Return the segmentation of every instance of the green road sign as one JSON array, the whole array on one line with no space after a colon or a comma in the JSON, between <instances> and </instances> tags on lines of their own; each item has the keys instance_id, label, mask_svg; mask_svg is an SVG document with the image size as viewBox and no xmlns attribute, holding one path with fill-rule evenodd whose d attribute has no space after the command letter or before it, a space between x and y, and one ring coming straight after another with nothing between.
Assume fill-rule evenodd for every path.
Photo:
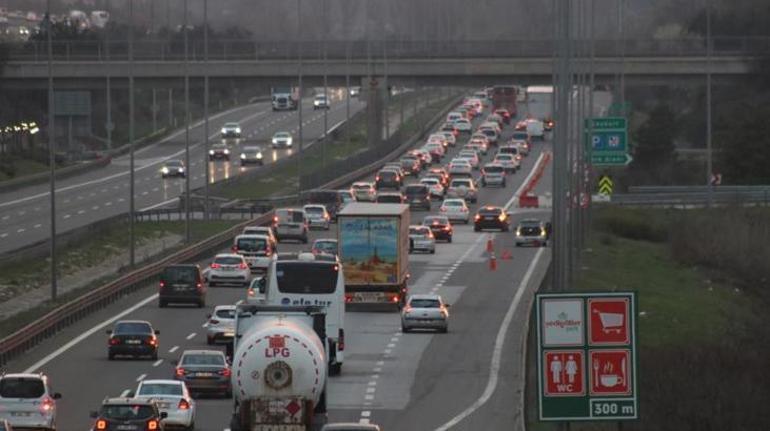
<instances>
[{"instance_id":1,"label":"green road sign","mask_svg":"<svg viewBox=\"0 0 770 431\"><path fill-rule=\"evenodd\" d=\"M586 135L590 129L590 138L587 143L591 145L592 157L591 163L595 166L622 166L627 165L631 161L628 155L629 150L628 145L627 120L621 117L609 117L605 118L596 118L586 119L585 123Z\"/></svg>"},{"instance_id":2,"label":"green road sign","mask_svg":"<svg viewBox=\"0 0 770 431\"><path fill-rule=\"evenodd\" d=\"M612 193L614 184L611 178L606 175L600 177L598 184L599 186L599 194L610 196Z\"/></svg>"},{"instance_id":3,"label":"green road sign","mask_svg":"<svg viewBox=\"0 0 770 431\"><path fill-rule=\"evenodd\" d=\"M536 305L538 350L537 364L539 399L539 417L541 421L612 420L638 419L637 330L637 298L634 292L603 292L597 293L536 294Z\"/></svg>"}]
</instances>

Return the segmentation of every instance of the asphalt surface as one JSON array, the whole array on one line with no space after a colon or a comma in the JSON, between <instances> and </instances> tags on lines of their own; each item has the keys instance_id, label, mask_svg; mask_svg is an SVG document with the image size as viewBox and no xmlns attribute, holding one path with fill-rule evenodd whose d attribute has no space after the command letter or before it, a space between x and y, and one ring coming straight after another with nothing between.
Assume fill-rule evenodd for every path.
<instances>
[{"instance_id":1,"label":"asphalt surface","mask_svg":"<svg viewBox=\"0 0 770 431\"><path fill-rule=\"evenodd\" d=\"M202 121L194 124L190 129L190 165L188 169L191 190L205 185L205 169L209 170L210 182L219 181L259 167L250 165L244 168L239 164L240 147L257 142L263 146L266 164L292 153L288 149L271 150L268 143L276 131L290 131L297 141L298 128L297 111L272 112L270 102L262 102L228 110L210 117L209 126L209 139L212 144L221 141L220 129L225 122L239 122L242 130L242 139L226 139L231 151L231 161L208 161L204 146L204 129ZM57 232L60 233L129 211L129 155L114 158L109 166L59 181L56 194ZM49 185L45 183L0 194L0 254L50 238L50 203ZM156 143L135 152L135 208L139 210L173 203L185 188L185 180L180 178L162 179L159 171L166 159L184 159L185 147L185 132L182 128ZM305 147L324 133L323 110L312 110L312 98L303 100L303 134ZM346 119L346 102L344 98L331 98L331 108L327 114L327 128L331 129ZM351 98L351 116L366 105L357 98Z\"/></svg>"},{"instance_id":2,"label":"asphalt surface","mask_svg":"<svg viewBox=\"0 0 770 431\"><path fill-rule=\"evenodd\" d=\"M384 430L505 429L522 429L523 355L521 351L531 296L543 274L549 254L548 248L515 248L513 233L474 233L471 225L456 225L453 243L438 243L435 255L415 254L410 256L410 293L438 292L452 305L449 334L401 333L399 315L394 312L348 311L346 317L346 359L341 375L329 380L329 421L378 422ZM234 303L245 298L245 288L209 288L207 308L158 308L155 286L148 286L66 329L8 366L7 371L42 371L48 375L54 390L64 394L58 405L58 427L65 431L86 429L90 426L89 411L96 409L104 397L124 394L144 378L172 378L173 369L170 363L186 349L206 348L204 322L215 305ZM105 329L117 318L147 319L160 331L160 359L156 362L144 360L107 361ZM551 146L547 142L535 144L529 157L525 158L521 170L509 178L507 188L481 188L478 203L471 206L473 212L481 204L505 205L514 201L513 196L534 166L541 152ZM196 429L220 431L228 427L232 401L221 399L198 399ZM490 270L485 248L489 238L494 238L498 258L496 271ZM546 217L549 213L512 209L515 221L526 216ZM335 237L335 225L328 231L314 231L310 238ZM280 251L308 249L309 245L281 243ZM428 212L412 212L412 223L418 223ZM550 189L550 180L546 175L537 190ZM503 136L510 136L513 126L507 126ZM464 139L451 152L459 151ZM434 203L432 213L437 212L438 203ZM484 160L492 159L493 150Z\"/></svg>"}]
</instances>

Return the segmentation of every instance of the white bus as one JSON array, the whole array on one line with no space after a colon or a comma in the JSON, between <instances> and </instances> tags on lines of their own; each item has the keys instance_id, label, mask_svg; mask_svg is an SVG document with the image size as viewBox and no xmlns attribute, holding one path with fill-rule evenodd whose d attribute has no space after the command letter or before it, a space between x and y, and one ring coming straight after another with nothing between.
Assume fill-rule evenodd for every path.
<instances>
[{"instance_id":1,"label":"white bus","mask_svg":"<svg viewBox=\"0 0 770 431\"><path fill-rule=\"evenodd\" d=\"M342 266L336 256L328 255L317 255L303 253L279 253L276 259L272 260L266 276L265 303L269 305L306 305L323 306L327 308L326 319L326 333L329 344L329 375L338 375L344 361L345 337L344 327L345 297L345 284Z\"/></svg>"}]
</instances>

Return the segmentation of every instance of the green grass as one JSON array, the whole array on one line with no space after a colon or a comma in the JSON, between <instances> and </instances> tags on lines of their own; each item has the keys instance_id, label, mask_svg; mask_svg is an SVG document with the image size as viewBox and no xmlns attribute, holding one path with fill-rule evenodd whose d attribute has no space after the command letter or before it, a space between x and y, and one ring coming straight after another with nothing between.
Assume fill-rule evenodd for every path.
<instances>
[{"instance_id":1,"label":"green grass","mask_svg":"<svg viewBox=\"0 0 770 431\"><path fill-rule=\"evenodd\" d=\"M13 179L20 178L44 172L48 172L49 168L47 164L41 163L32 159L15 156L10 156L8 160L3 161L3 165L10 165L13 172L13 175L6 169L0 168L0 182Z\"/></svg>"}]
</instances>

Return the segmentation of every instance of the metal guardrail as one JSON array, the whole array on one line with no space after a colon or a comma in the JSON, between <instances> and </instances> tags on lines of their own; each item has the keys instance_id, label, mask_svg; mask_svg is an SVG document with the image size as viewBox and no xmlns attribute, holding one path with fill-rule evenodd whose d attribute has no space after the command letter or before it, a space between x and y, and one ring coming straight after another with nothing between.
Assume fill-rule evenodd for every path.
<instances>
[{"instance_id":1,"label":"metal guardrail","mask_svg":"<svg viewBox=\"0 0 770 431\"><path fill-rule=\"evenodd\" d=\"M0 340L0 366L7 364L10 360L20 355L30 348L88 314L104 306L133 291L144 287L147 282L158 276L165 267L170 264L189 261L220 247L227 243L246 226L254 224L264 224L269 222L273 216L272 211L257 218L237 225L223 232L148 265L127 274L58 307L12 334Z\"/></svg>"},{"instance_id":2,"label":"metal guardrail","mask_svg":"<svg viewBox=\"0 0 770 431\"><path fill-rule=\"evenodd\" d=\"M706 193L710 187L703 185L701 186L629 186L629 194L647 194L651 193L655 194L666 193ZM712 192L716 194L725 193L747 193L767 191L770 190L770 185L721 185L712 187Z\"/></svg>"},{"instance_id":3,"label":"metal guardrail","mask_svg":"<svg viewBox=\"0 0 770 431\"><path fill-rule=\"evenodd\" d=\"M708 205L710 196L704 191L685 191L683 192L653 192L613 194L610 199L609 204L629 206L656 206L679 207L698 207ZM742 191L716 191L711 196L712 202L716 205L759 205L766 206L770 205L770 188Z\"/></svg>"},{"instance_id":4,"label":"metal guardrail","mask_svg":"<svg viewBox=\"0 0 770 431\"><path fill-rule=\"evenodd\" d=\"M217 220L251 220L271 210L273 205L264 205L260 207L256 206L228 208L216 208L209 211L209 218ZM140 222L147 222L174 221L185 220L186 212L182 206L175 208L158 208L137 212L135 214L135 221ZM191 211L191 220L205 220L205 211Z\"/></svg>"},{"instance_id":5,"label":"metal guardrail","mask_svg":"<svg viewBox=\"0 0 770 431\"><path fill-rule=\"evenodd\" d=\"M435 40L391 41L373 40L368 43L364 41L327 41L325 49L327 57L332 60L367 59L367 52L386 53L389 59L474 58L550 57L556 44L551 40L497 40L468 41ZM319 41L280 41L217 40L209 42L209 61L225 61L289 60L298 58L300 51L306 60L321 59L324 55L324 44ZM706 41L702 36L664 39L627 39L622 41L622 50L619 42L613 39L595 40L594 48L597 57L619 57L621 52L630 57L697 57L706 55ZM58 40L52 43L54 61L128 61L128 42L123 40L94 40L90 41ZM178 40L145 39L134 41L134 57L136 61L181 61L184 57L184 45ZM751 55L770 52L770 37L713 37L713 56ZM47 57L47 42L27 41L7 44L9 61L45 61ZM188 54L191 61L201 61L203 50L203 41L190 41ZM574 42L586 46L590 42L585 39Z\"/></svg>"}]
</instances>

